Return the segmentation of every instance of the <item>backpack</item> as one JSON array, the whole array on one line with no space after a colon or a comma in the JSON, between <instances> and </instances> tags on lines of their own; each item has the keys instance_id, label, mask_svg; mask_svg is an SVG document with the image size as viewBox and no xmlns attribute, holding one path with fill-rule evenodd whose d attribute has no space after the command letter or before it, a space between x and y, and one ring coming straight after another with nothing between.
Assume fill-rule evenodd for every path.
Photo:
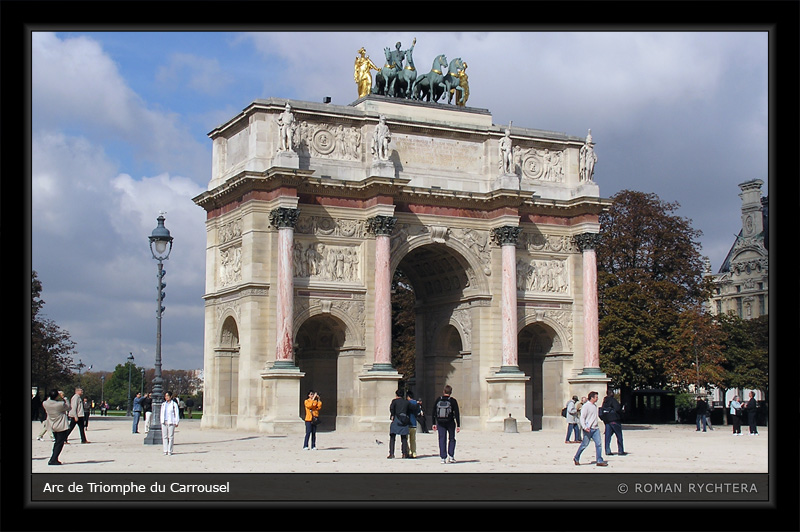
<instances>
[{"instance_id":1,"label":"backpack","mask_svg":"<svg viewBox=\"0 0 800 532\"><path fill-rule=\"evenodd\" d=\"M448 398L443 397L439 399L436 405L436 420L440 423L444 423L452 421L453 417L453 412L451 403Z\"/></svg>"}]
</instances>

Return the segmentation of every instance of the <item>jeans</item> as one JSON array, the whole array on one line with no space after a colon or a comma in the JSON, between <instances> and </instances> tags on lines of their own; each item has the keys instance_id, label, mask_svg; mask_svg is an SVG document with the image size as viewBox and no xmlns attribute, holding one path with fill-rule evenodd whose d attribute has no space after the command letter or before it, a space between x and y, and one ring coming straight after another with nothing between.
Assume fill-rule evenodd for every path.
<instances>
[{"instance_id":1,"label":"jeans","mask_svg":"<svg viewBox=\"0 0 800 532\"><path fill-rule=\"evenodd\" d=\"M618 422L610 422L605 424L605 450L606 454L611 454L611 450L610 446L612 434L616 435L617 443L618 453L623 453L624 451L622 427Z\"/></svg>"},{"instance_id":2,"label":"jeans","mask_svg":"<svg viewBox=\"0 0 800 532\"><path fill-rule=\"evenodd\" d=\"M137 434L138 430L138 425L141 414L141 411L133 411L133 419L132 432Z\"/></svg>"},{"instance_id":3,"label":"jeans","mask_svg":"<svg viewBox=\"0 0 800 532\"><path fill-rule=\"evenodd\" d=\"M580 430L578 423L568 423L568 426L565 441L570 441L571 434L572 434L574 430L574 441L581 441Z\"/></svg>"},{"instance_id":4,"label":"jeans","mask_svg":"<svg viewBox=\"0 0 800 532\"><path fill-rule=\"evenodd\" d=\"M702 422L702 431L706 431L708 423L707 418L705 414L698 414L696 417L696 422L697 430L701 430L701 420Z\"/></svg>"},{"instance_id":5,"label":"jeans","mask_svg":"<svg viewBox=\"0 0 800 532\"><path fill-rule=\"evenodd\" d=\"M602 445L599 428L593 428L588 431L584 430L583 439L578 449L574 458L575 461L579 461L581 455L583 451L589 444L592 439L594 441L596 449L596 463L604 463L602 455Z\"/></svg>"},{"instance_id":6,"label":"jeans","mask_svg":"<svg viewBox=\"0 0 800 532\"><path fill-rule=\"evenodd\" d=\"M400 435L401 439L401 450L403 458L409 457L408 442L408 435L402 434L404 435ZM395 446L396 438L397 434L390 433L389 446L389 456L394 458L395 450Z\"/></svg>"},{"instance_id":7,"label":"jeans","mask_svg":"<svg viewBox=\"0 0 800 532\"><path fill-rule=\"evenodd\" d=\"M454 457L454 453L456 444L455 436L456 430L456 422L448 422L450 423L438 424L437 426L438 438L439 442L440 458L445 459L447 456ZM449 444L447 439L449 435Z\"/></svg>"},{"instance_id":8,"label":"jeans","mask_svg":"<svg viewBox=\"0 0 800 532\"><path fill-rule=\"evenodd\" d=\"M311 440L311 447L312 449L316 448L316 436L317 426L310 421L305 421L305 431L304 448L307 448L309 443L309 437Z\"/></svg>"}]
</instances>

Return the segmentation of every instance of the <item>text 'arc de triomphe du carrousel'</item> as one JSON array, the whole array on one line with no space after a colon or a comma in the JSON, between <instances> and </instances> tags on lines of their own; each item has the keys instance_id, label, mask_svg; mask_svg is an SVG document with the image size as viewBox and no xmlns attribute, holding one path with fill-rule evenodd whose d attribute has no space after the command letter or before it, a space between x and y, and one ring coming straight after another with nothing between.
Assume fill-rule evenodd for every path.
<instances>
[{"instance_id":1,"label":"text 'arc de triomphe du carrousel'","mask_svg":"<svg viewBox=\"0 0 800 532\"><path fill-rule=\"evenodd\" d=\"M592 138L493 124L489 110L468 107L467 62L438 55L429 72L413 70L412 47L404 51L385 48L386 65L379 69L361 49L356 57L354 73L359 98L347 106L272 98L257 100L209 134L213 142L213 168L208 190L193 200L207 212L203 427L287 433L304 431L300 408L309 388L318 391L323 401L322 419L325 427L353 431L389 431L389 404L403 376L392 365L392 279L397 269L403 272L416 298L414 394L430 407L447 383L458 400L465 429L504 431L505 419L512 416L520 430L562 426L561 407L571 395L605 390L608 379L599 369L595 243L599 231L598 216L609 204L593 179L595 157Z\"/></svg>"}]
</instances>

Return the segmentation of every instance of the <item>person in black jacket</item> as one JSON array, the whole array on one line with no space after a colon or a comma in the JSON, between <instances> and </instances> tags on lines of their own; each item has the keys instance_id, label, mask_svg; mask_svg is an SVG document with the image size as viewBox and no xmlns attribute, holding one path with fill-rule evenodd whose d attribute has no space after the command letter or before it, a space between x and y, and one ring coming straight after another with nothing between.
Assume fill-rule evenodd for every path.
<instances>
[{"instance_id":1,"label":"person in black jacket","mask_svg":"<svg viewBox=\"0 0 800 532\"><path fill-rule=\"evenodd\" d=\"M707 421L708 407L708 403L700 396L697 397L696 420L696 431L701 431L701 423L702 425L702 431L706 433L708 425Z\"/></svg>"},{"instance_id":2,"label":"person in black jacket","mask_svg":"<svg viewBox=\"0 0 800 532\"><path fill-rule=\"evenodd\" d=\"M628 454L624 451L623 438L623 432L621 422L621 417L622 409L620 404L615 398L612 390L609 390L601 406L602 410L607 412L601 417L605 424L605 454L612 455L610 447L612 434L616 436L618 451L617 455L624 455Z\"/></svg>"},{"instance_id":3,"label":"person in black jacket","mask_svg":"<svg viewBox=\"0 0 800 532\"><path fill-rule=\"evenodd\" d=\"M451 397L452 389L451 385L446 385L443 391L443 395L435 401L432 413L432 430L438 431L438 435L441 463L455 463L454 453L456 444L455 434L460 431L460 414L458 404L455 398ZM448 410L446 403L450 405ZM447 440L449 435L449 443Z\"/></svg>"},{"instance_id":4,"label":"person in black jacket","mask_svg":"<svg viewBox=\"0 0 800 532\"><path fill-rule=\"evenodd\" d=\"M752 390L749 393L749 399L744 408L748 415L749 427L749 433L752 437L752 435L758 435L757 424L757 402L755 398L755 394Z\"/></svg>"},{"instance_id":5,"label":"person in black jacket","mask_svg":"<svg viewBox=\"0 0 800 532\"><path fill-rule=\"evenodd\" d=\"M401 435L401 450L403 458L409 458L408 437L410 430L409 401L403 397L403 390L398 389L395 397L390 404L390 420L391 418L390 430L389 453L387 458L391 459L395 457L394 453L397 434Z\"/></svg>"}]
</instances>

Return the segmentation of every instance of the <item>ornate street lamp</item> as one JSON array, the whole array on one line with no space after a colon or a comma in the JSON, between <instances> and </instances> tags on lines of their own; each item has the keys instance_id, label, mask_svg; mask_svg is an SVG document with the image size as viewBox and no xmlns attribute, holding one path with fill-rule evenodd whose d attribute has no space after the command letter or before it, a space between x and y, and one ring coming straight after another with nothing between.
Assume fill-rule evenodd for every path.
<instances>
[{"instance_id":1,"label":"ornate street lamp","mask_svg":"<svg viewBox=\"0 0 800 532\"><path fill-rule=\"evenodd\" d=\"M161 322L162 314L165 309L162 305L165 294L163 290L167 285L162 281L166 272L163 268L163 261L168 259L172 246L173 239L164 225L164 213L160 213L157 219L157 226L149 237L150 247L153 259L158 260L157 271L157 309L156 316L157 324L155 362L155 369L152 390L152 420L150 429L143 441L145 445L162 445L162 436L160 420L160 411L163 400L161 365Z\"/></svg>"},{"instance_id":2,"label":"ornate street lamp","mask_svg":"<svg viewBox=\"0 0 800 532\"><path fill-rule=\"evenodd\" d=\"M145 373L145 369L143 368L141 368L141 393L143 398L144 396L144 389Z\"/></svg>"},{"instance_id":3,"label":"ornate street lamp","mask_svg":"<svg viewBox=\"0 0 800 532\"><path fill-rule=\"evenodd\" d=\"M126 364L128 365L129 371L129 379L128 394L127 411L126 416L130 417L132 408L131 401L131 365L134 360L132 353L129 353Z\"/></svg>"},{"instance_id":4,"label":"ornate street lamp","mask_svg":"<svg viewBox=\"0 0 800 532\"><path fill-rule=\"evenodd\" d=\"M104 389L105 375L101 375L100 380L101 378L101 404L104 404Z\"/></svg>"}]
</instances>

